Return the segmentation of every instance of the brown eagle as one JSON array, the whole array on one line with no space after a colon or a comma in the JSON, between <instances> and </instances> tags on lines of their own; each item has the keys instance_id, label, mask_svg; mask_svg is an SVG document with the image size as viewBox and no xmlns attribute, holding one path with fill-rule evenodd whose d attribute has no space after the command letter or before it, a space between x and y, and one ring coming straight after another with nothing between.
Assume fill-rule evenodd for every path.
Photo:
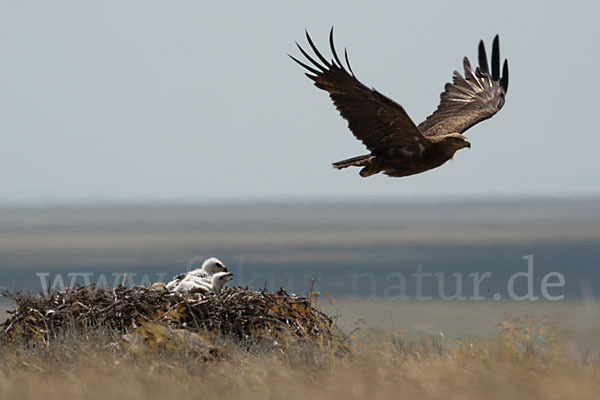
<instances>
[{"instance_id":1,"label":"brown eagle","mask_svg":"<svg viewBox=\"0 0 600 400\"><path fill-rule=\"evenodd\" d=\"M340 169L352 166L362 167L359 175L366 177L382 172L393 177L401 177L420 173L440 166L452 158L457 150L470 146L470 141L461 134L474 125L493 116L503 107L508 87L508 63L505 59L501 77L500 68L499 38L497 34L493 41L490 73L484 43L480 40L478 55L479 66L474 71L467 57L463 59L464 77L456 70L453 75L453 82L446 84L437 110L417 126L408 115L402 106L374 89L366 86L356 78L350 66L346 50L344 54L347 70L335 51L332 28L328 39L333 57L330 62L320 53L306 31L307 42L321 62L316 61L297 43L299 50L313 66L308 65L289 55L292 59L310 72L306 74L319 88L327 91L342 117L348 121L349 128L357 139L361 140L371 153L333 163L334 168Z\"/></svg>"}]
</instances>

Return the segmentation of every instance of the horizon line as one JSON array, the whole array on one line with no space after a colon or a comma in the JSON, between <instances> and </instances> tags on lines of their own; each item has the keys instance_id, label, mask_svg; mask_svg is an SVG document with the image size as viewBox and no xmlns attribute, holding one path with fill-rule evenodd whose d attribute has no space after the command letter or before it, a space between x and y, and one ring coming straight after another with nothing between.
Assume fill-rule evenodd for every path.
<instances>
[{"instance_id":1,"label":"horizon line","mask_svg":"<svg viewBox=\"0 0 600 400\"><path fill-rule=\"evenodd\" d=\"M503 195L494 194L490 195L461 195L439 196L415 196L396 198L385 196L369 196L349 198L338 196L307 197L299 196L236 198L229 197L223 198L198 199L194 198L166 199L146 199L142 198L122 199L76 199L72 200L64 199L52 200L0 201L0 209L48 208L127 207L165 207L169 206L180 207L242 206L281 205L302 205L319 204L323 205L338 204L350 205L355 204L415 204L419 203L426 204L486 203L510 202L529 203L600 202L600 194L588 193L572 195L559 195L525 194Z\"/></svg>"}]
</instances>

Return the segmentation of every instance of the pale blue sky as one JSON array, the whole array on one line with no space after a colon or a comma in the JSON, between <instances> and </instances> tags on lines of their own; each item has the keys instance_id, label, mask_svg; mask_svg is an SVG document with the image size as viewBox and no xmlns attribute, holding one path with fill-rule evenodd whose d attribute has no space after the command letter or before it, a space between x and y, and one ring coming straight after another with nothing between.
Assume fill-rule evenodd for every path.
<instances>
[{"instance_id":1,"label":"pale blue sky","mask_svg":"<svg viewBox=\"0 0 600 400\"><path fill-rule=\"evenodd\" d=\"M599 194L600 138L597 126L600 52L598 45L600 8L596 2L492 2L471 1L401 2L292 2L106 1L2 1L0 7L0 202L176 201L311 198L389 198L550 195L575 196ZM510 59L511 79L506 105L498 115L467 132L473 147L459 152L453 161L436 170L412 177L396 179L383 176L360 179L357 169L335 171L330 162L365 153L361 144L355 140L323 91L317 90L285 53L298 54L293 41L304 43L304 28L308 28L319 46L326 50L328 30L334 24L339 48L347 47L353 68L359 79L401 103L417 123L436 108L440 92L465 55L475 61L478 41L483 38L489 47L494 34L501 34L501 55Z\"/></svg>"}]
</instances>

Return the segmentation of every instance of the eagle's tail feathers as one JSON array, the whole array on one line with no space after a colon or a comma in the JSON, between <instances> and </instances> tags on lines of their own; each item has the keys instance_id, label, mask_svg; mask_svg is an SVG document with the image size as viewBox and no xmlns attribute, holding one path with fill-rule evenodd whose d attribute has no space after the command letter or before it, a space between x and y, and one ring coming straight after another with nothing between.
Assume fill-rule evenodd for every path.
<instances>
[{"instance_id":1,"label":"eagle's tail feathers","mask_svg":"<svg viewBox=\"0 0 600 400\"><path fill-rule=\"evenodd\" d=\"M368 162L372 160L373 156L374 155L368 154L366 155L358 156L333 163L332 166L337 169L341 169L346 168L352 166L365 166Z\"/></svg>"}]
</instances>

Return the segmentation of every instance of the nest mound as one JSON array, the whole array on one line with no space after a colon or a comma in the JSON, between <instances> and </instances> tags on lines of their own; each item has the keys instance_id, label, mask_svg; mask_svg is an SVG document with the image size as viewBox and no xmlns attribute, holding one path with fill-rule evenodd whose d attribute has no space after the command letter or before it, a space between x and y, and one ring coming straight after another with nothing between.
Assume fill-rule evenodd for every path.
<instances>
[{"instance_id":1,"label":"nest mound","mask_svg":"<svg viewBox=\"0 0 600 400\"><path fill-rule=\"evenodd\" d=\"M46 345L63 332L75 329L83 332L90 328L103 327L117 333L125 339L143 331L143 327L158 326L171 332L197 334L232 338L241 342L261 342L280 343L304 342L328 347L344 347L347 337L337 329L332 319L313 306L309 299L288 294L283 288L276 292L252 291L242 288L226 288L219 296L212 293L193 293L185 295L174 294L161 288L157 290L144 287L127 288L122 286L112 290L97 287L93 285L74 289L67 289L42 295L2 293L16 302L16 308L9 312L10 316L0 327L0 343L21 341L42 343Z\"/></svg>"}]
</instances>

